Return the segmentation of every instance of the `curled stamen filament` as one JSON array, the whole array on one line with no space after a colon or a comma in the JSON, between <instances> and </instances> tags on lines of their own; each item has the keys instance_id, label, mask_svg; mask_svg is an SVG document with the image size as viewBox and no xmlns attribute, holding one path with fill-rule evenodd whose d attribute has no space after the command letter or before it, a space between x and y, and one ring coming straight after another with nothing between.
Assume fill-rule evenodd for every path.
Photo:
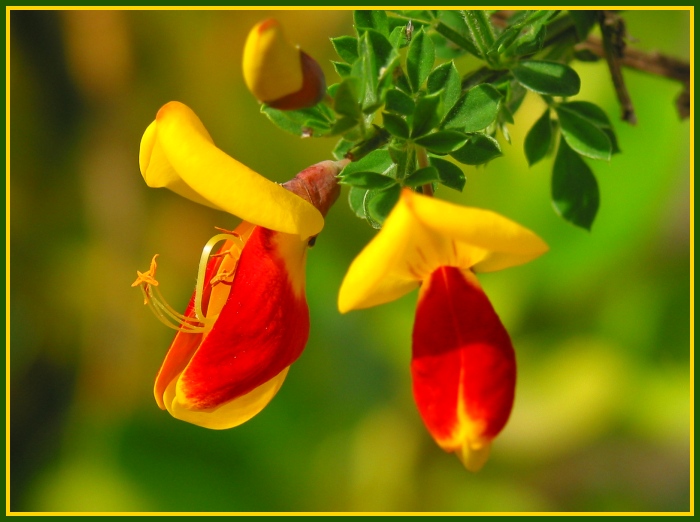
<instances>
[{"instance_id":1,"label":"curled stamen filament","mask_svg":"<svg viewBox=\"0 0 700 522\"><path fill-rule=\"evenodd\" d=\"M141 288L147 303L156 317L164 324L170 328L188 333L203 333L206 329L206 324L193 317L188 317L174 310L167 302L158 288L144 283Z\"/></svg>"},{"instance_id":2,"label":"curled stamen filament","mask_svg":"<svg viewBox=\"0 0 700 522\"><path fill-rule=\"evenodd\" d=\"M144 303L148 304L155 316L164 324L173 329L187 333L205 333L215 320L211 318L207 318L203 311L202 304L204 292L206 270L210 257L223 257L230 255L237 260L243 248L244 243L238 234L232 233L218 234L208 241L203 249L200 259L194 302L194 316L187 316L178 312L169 305L163 296L154 277L156 267L155 260L157 256L153 258L150 270L144 274L139 273L139 278L132 287L139 283L144 297ZM225 270L221 268L208 285L212 286L216 283L223 282L235 274L237 262L233 269ZM230 247L225 251L217 254L211 254L215 245L222 241L231 241Z\"/></svg>"},{"instance_id":3,"label":"curled stamen filament","mask_svg":"<svg viewBox=\"0 0 700 522\"><path fill-rule=\"evenodd\" d=\"M222 257L227 254L238 257L243 248L244 243L239 236L229 233L224 234L218 234L212 237L206 244L201 254L195 292L195 312L196 316L201 322L206 324L207 319L203 311L202 304L206 272L207 265L210 257ZM236 255L229 250L218 254L211 255L214 246L221 241L227 240L232 242L231 248L237 248ZM234 270L228 275L233 275Z\"/></svg>"}]
</instances>

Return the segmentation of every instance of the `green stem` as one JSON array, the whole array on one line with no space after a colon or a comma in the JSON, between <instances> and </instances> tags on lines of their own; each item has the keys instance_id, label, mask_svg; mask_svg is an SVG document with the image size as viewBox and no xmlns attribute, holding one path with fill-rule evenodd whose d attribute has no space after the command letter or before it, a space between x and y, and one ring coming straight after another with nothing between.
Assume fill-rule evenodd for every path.
<instances>
[{"instance_id":1,"label":"green stem","mask_svg":"<svg viewBox=\"0 0 700 522\"><path fill-rule=\"evenodd\" d=\"M427 151L424 147L418 146L416 147L417 161L419 169L427 167L430 165L428 156ZM422 185L421 188L423 194L429 196L433 196L433 189L432 185L428 183L429 184Z\"/></svg>"}]
</instances>

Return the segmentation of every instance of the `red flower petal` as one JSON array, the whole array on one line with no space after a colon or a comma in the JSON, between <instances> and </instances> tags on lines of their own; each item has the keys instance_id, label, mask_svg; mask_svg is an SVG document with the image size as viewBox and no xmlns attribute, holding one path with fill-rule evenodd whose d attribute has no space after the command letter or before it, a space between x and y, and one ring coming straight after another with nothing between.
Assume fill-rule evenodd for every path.
<instances>
[{"instance_id":1,"label":"red flower petal","mask_svg":"<svg viewBox=\"0 0 700 522\"><path fill-rule=\"evenodd\" d=\"M428 429L439 445L448 451L478 450L488 446L490 440L498 434L507 422L513 403L516 371L514 353L509 336L473 274L454 267L440 267L424 283L420 293L413 333L413 348L412 371L414 396L421 415Z\"/></svg>"},{"instance_id":2,"label":"red flower petal","mask_svg":"<svg viewBox=\"0 0 700 522\"><path fill-rule=\"evenodd\" d=\"M228 299L211 331L204 340L180 378L179 390L195 409L205 409L215 407L250 391L275 376L299 357L308 339L309 325L308 309L303 289L306 245L298 236L279 233L258 226L252 233L243 249Z\"/></svg>"}]
</instances>

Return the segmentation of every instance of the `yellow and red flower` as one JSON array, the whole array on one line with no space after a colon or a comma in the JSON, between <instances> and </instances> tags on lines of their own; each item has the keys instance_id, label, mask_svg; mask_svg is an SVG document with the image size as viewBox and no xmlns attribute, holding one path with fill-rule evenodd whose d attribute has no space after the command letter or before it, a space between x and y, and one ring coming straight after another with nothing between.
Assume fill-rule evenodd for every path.
<instances>
[{"instance_id":1,"label":"yellow and red flower","mask_svg":"<svg viewBox=\"0 0 700 522\"><path fill-rule=\"evenodd\" d=\"M326 90L325 77L320 67L316 61L297 47L290 44L286 39L279 23L274 19L268 19L259 23L250 31L244 48L243 63L243 73L247 87L259 101L279 110L292 110L310 107L317 104L324 97Z\"/></svg>"},{"instance_id":2,"label":"yellow and red flower","mask_svg":"<svg viewBox=\"0 0 700 522\"><path fill-rule=\"evenodd\" d=\"M412 344L412 373L414 397L425 425L438 445L448 452L455 452L468 470L477 471L487 460L491 442L506 424L513 404L516 372L514 351L509 336L479 284L474 272L489 272L528 262L547 251L547 245L531 231L491 211L454 205L404 189L398 202L386 220L382 229L352 263L340 289L339 308L341 312L370 307L393 300L420 286Z\"/></svg>"},{"instance_id":3,"label":"yellow and red flower","mask_svg":"<svg viewBox=\"0 0 700 522\"><path fill-rule=\"evenodd\" d=\"M218 149L199 119L188 107L178 102L171 102L162 107L142 138L140 154L141 173L149 187L166 187L189 199L238 216L245 220L233 231L223 231L208 242L202 255L196 289L183 315L177 312L162 299L155 276L156 266L155 256L147 273L139 273L135 285L141 286L146 301L162 321L178 330L156 379L154 391L157 404L179 419L213 429L226 429L243 423L261 411L274 396L284 380L290 365L299 357L308 339L309 319L305 295L305 264L307 248L323 227L325 214L338 196L339 190L335 178L343 164L329 161L309 167L283 186L269 181ZM212 255L213 248L223 240L223 245Z\"/></svg>"}]
</instances>

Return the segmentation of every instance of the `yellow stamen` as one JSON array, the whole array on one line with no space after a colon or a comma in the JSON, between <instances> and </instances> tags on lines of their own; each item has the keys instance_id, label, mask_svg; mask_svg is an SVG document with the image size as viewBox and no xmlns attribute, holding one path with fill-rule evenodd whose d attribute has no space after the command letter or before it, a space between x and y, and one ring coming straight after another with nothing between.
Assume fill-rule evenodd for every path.
<instances>
[{"instance_id":1,"label":"yellow stamen","mask_svg":"<svg viewBox=\"0 0 700 522\"><path fill-rule=\"evenodd\" d=\"M156 258L160 255L156 253L153 257L148 271L144 273L137 270L137 278L131 286L132 288L141 284L144 291L144 305L148 304L149 300L149 286L158 286L159 284L155 278L155 274L157 267Z\"/></svg>"}]
</instances>

